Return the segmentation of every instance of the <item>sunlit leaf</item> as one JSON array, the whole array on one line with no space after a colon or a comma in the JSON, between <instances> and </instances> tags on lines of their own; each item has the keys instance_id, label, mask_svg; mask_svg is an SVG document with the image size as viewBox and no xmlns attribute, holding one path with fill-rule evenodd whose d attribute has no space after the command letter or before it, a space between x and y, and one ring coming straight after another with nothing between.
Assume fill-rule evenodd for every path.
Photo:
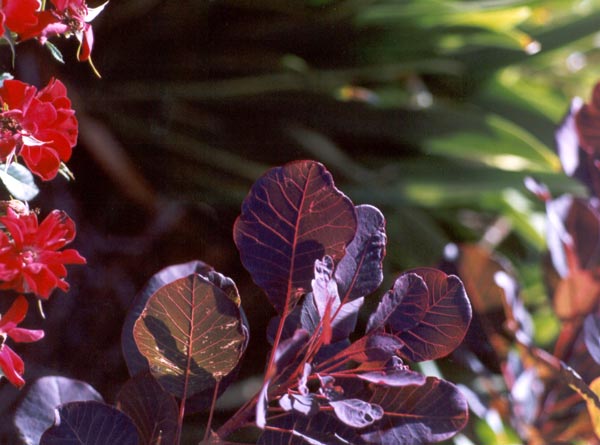
<instances>
[{"instance_id":1,"label":"sunlit leaf","mask_svg":"<svg viewBox=\"0 0 600 445\"><path fill-rule=\"evenodd\" d=\"M202 261L191 261L191 262L169 266L154 274L142 290L136 297L131 307L126 316L123 326L121 340L123 355L129 371L130 376L134 376L148 369L148 363L136 346L133 333L134 325L144 309L149 299L159 288L176 280L197 273L205 276L214 269Z\"/></svg>"},{"instance_id":2,"label":"sunlit leaf","mask_svg":"<svg viewBox=\"0 0 600 445\"><path fill-rule=\"evenodd\" d=\"M134 336L138 349L148 360L151 372L165 390L178 397L184 399L212 387L236 367L247 343L247 332L244 328L239 308L221 289L200 275L195 274L176 280L162 287L150 297L143 312L136 322L134 328Z\"/></svg>"},{"instance_id":3,"label":"sunlit leaf","mask_svg":"<svg viewBox=\"0 0 600 445\"><path fill-rule=\"evenodd\" d=\"M378 288L383 279L382 263L385 252L386 243L385 220L382 214L377 208L367 205L356 206L357 224L357 229L355 237L346 249L346 253L337 266L335 272L335 279L338 285L340 298L343 303L369 294Z\"/></svg>"},{"instance_id":4,"label":"sunlit leaf","mask_svg":"<svg viewBox=\"0 0 600 445\"><path fill-rule=\"evenodd\" d=\"M308 290L313 276L314 261L328 255L337 261L344 255L346 245L353 239L356 229L356 216L351 201L335 187L331 176L321 164L311 161L298 161L270 170L255 183L242 205L242 212L234 227L234 238L244 265L255 281L266 293L270 301L281 314L286 307L293 307L303 293Z\"/></svg>"},{"instance_id":5,"label":"sunlit leaf","mask_svg":"<svg viewBox=\"0 0 600 445\"><path fill-rule=\"evenodd\" d=\"M560 319L567 320L587 315L594 309L600 297L600 283L590 271L578 269L559 281L553 296L553 305L555 313Z\"/></svg>"},{"instance_id":6,"label":"sunlit leaf","mask_svg":"<svg viewBox=\"0 0 600 445\"><path fill-rule=\"evenodd\" d=\"M379 405L366 402L359 399L341 399L343 400L330 401L329 405L333 407L335 413L339 420L348 425L357 428L362 428L368 426L381 419L384 413L383 409Z\"/></svg>"},{"instance_id":7,"label":"sunlit leaf","mask_svg":"<svg viewBox=\"0 0 600 445\"><path fill-rule=\"evenodd\" d=\"M393 387L396 386L422 385L426 380L425 376L419 373L411 371L407 369L390 369L392 370L374 371L363 373L358 373L357 377L363 380L371 382L380 385L385 385Z\"/></svg>"},{"instance_id":8,"label":"sunlit leaf","mask_svg":"<svg viewBox=\"0 0 600 445\"><path fill-rule=\"evenodd\" d=\"M83 402L73 402L63 405L56 410L55 424L42 435L40 445L139 445L139 438L136 428L130 418L120 411L106 404L94 401L87 401Z\"/></svg>"},{"instance_id":9,"label":"sunlit leaf","mask_svg":"<svg viewBox=\"0 0 600 445\"><path fill-rule=\"evenodd\" d=\"M11 195L16 199L25 201L29 201L36 197L39 192L39 190L34 180L33 174L24 166L12 162L7 169L5 165L0 165L0 179L3 183Z\"/></svg>"}]
</instances>

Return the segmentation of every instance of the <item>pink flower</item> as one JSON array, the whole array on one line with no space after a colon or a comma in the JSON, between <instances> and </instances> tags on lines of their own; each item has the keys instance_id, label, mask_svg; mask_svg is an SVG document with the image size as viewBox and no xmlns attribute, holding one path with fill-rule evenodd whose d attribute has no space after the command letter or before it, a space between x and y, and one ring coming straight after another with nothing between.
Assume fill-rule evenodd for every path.
<instances>
[{"instance_id":1,"label":"pink flower","mask_svg":"<svg viewBox=\"0 0 600 445\"><path fill-rule=\"evenodd\" d=\"M39 91L35 87L16 80L5 80L0 90L0 102L2 106L0 113L0 160L10 162L14 156L20 156L29 169L44 180L52 180L56 175L62 162L66 162L70 159L73 146L77 143L78 124L64 85L58 80L52 79L46 87Z\"/></svg>"},{"instance_id":2,"label":"pink flower","mask_svg":"<svg viewBox=\"0 0 600 445\"><path fill-rule=\"evenodd\" d=\"M60 250L74 239L76 231L74 222L62 211L54 210L38 226L38 219L36 213L18 214L8 207L6 216L0 217L0 221L5 227L8 233L0 232L0 289L12 289L18 292L33 293L46 300L56 287L66 292L70 287L64 279L67 275L66 264L85 264L85 259L74 249Z\"/></svg>"},{"instance_id":3,"label":"pink flower","mask_svg":"<svg viewBox=\"0 0 600 445\"><path fill-rule=\"evenodd\" d=\"M26 40L32 38L37 38L42 45L51 37L58 35L69 37L73 34L79 42L79 47L77 53L78 60L91 62L91 53L93 45L93 33L91 21L101 13L107 2L96 8L89 8L84 0L51 0L54 9L40 11L37 16L39 22L25 31L19 34L20 40Z\"/></svg>"},{"instance_id":4,"label":"pink flower","mask_svg":"<svg viewBox=\"0 0 600 445\"><path fill-rule=\"evenodd\" d=\"M44 337L44 330L31 330L17 327L18 324L22 322L26 315L28 307L28 303L25 297L21 295L15 300L10 308L0 319L0 368L5 377L15 386L19 388L23 386L25 382L22 376L24 372L24 365L23 361L6 343L7 337L17 342L34 342L39 340Z\"/></svg>"}]
</instances>

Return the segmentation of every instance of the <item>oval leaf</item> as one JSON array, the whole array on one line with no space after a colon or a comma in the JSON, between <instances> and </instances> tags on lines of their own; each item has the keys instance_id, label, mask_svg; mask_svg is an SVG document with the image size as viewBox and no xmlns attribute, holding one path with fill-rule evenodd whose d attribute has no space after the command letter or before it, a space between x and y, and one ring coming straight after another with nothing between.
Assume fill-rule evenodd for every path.
<instances>
[{"instance_id":1,"label":"oval leaf","mask_svg":"<svg viewBox=\"0 0 600 445\"><path fill-rule=\"evenodd\" d=\"M328 254L337 262L344 254L346 245L353 239L356 231L356 216L352 202L334 186L332 177L322 164L312 161L296 161L270 170L255 183L242 205L242 212L234 225L234 239L244 266L250 273L255 283L264 290L269 300L279 313L294 306L303 293L307 293L313 276L313 265L316 260Z\"/></svg>"},{"instance_id":2,"label":"oval leaf","mask_svg":"<svg viewBox=\"0 0 600 445\"><path fill-rule=\"evenodd\" d=\"M377 289L383 280L382 262L385 255L386 240L385 225L385 219L382 213L375 207L368 205L361 205L355 207L357 218L357 230L354 238L347 248L346 253L337 266L335 273L335 279L338 285L339 293L342 302L347 302L368 295Z\"/></svg>"},{"instance_id":3,"label":"oval leaf","mask_svg":"<svg viewBox=\"0 0 600 445\"><path fill-rule=\"evenodd\" d=\"M27 392L19 402L15 411L14 422L19 435L23 443L34 445L38 444L42 435L54 423L54 409L58 406L70 402L92 400L102 402L102 396L88 383L59 376L46 376L38 379L28 386Z\"/></svg>"},{"instance_id":4,"label":"oval leaf","mask_svg":"<svg viewBox=\"0 0 600 445\"><path fill-rule=\"evenodd\" d=\"M148 372L131 378L122 388L117 397L117 407L131 417L137 427L142 443L156 445L169 445L175 443L178 415L178 406L173 396L166 392Z\"/></svg>"},{"instance_id":5,"label":"oval leaf","mask_svg":"<svg viewBox=\"0 0 600 445\"><path fill-rule=\"evenodd\" d=\"M134 337L139 350L149 362L151 372L165 390L178 397L184 399L212 387L236 367L247 343L247 332L244 328L239 308L221 289L198 274L195 274L172 282L162 287L150 297L144 310L134 325Z\"/></svg>"},{"instance_id":6,"label":"oval leaf","mask_svg":"<svg viewBox=\"0 0 600 445\"><path fill-rule=\"evenodd\" d=\"M361 397L367 402L380 405L384 411L384 415L381 420L361 431L360 435L368 443L415 445L445 440L453 436L466 425L468 418L468 406L465 398L453 384L433 377L428 377L423 385L412 386L389 387L374 385L369 397Z\"/></svg>"},{"instance_id":7,"label":"oval leaf","mask_svg":"<svg viewBox=\"0 0 600 445\"><path fill-rule=\"evenodd\" d=\"M135 426L129 417L117 409L103 403L91 401L75 402L64 404L56 410L56 417L54 425L44 432L39 445L138 445L139 437Z\"/></svg>"},{"instance_id":8,"label":"oval leaf","mask_svg":"<svg viewBox=\"0 0 600 445\"><path fill-rule=\"evenodd\" d=\"M428 289L423 279L418 275L414 273L406 273L398 277L394 284L393 289L384 295L377 309L370 317L367 326L367 332L375 330L382 330L386 328L393 333L399 333L407 330L417 325L424 318L427 308L428 296Z\"/></svg>"},{"instance_id":9,"label":"oval leaf","mask_svg":"<svg viewBox=\"0 0 600 445\"><path fill-rule=\"evenodd\" d=\"M24 166L13 162L7 167L3 164L0 165L0 179L3 183L11 195L16 199L25 201L29 201L36 197L39 192L39 190L34 180L33 174Z\"/></svg>"},{"instance_id":10,"label":"oval leaf","mask_svg":"<svg viewBox=\"0 0 600 445\"><path fill-rule=\"evenodd\" d=\"M130 376L134 376L149 369L147 361L139 351L135 342L133 331L135 323L144 309L150 297L160 288L174 281L188 276L195 273L205 276L214 269L202 261L191 261L191 262L169 266L161 270L152 276L141 292L137 295L131 307L126 316L122 330L121 343L123 353L129 372Z\"/></svg>"},{"instance_id":11,"label":"oval leaf","mask_svg":"<svg viewBox=\"0 0 600 445\"><path fill-rule=\"evenodd\" d=\"M425 312L418 324L406 330L392 333L403 342L403 347L398 351L400 355L412 361L419 361L432 360L445 356L454 350L462 341L468 329L472 314L471 307L463 285L459 278L453 275L448 275L436 269L421 268L410 271L422 277L427 287L427 292L420 295ZM391 329L390 325L386 323L386 330Z\"/></svg>"}]
</instances>

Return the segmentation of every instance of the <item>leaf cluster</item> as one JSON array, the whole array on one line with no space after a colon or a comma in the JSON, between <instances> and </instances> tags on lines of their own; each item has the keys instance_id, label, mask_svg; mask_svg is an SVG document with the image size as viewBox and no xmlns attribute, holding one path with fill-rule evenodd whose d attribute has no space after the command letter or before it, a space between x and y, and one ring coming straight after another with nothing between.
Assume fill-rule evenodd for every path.
<instances>
[{"instance_id":1,"label":"leaf cluster","mask_svg":"<svg viewBox=\"0 0 600 445\"><path fill-rule=\"evenodd\" d=\"M55 424L41 434L40 444L63 444L76 437L102 437L102 443L139 444L180 444L184 414L210 409L203 443L225 444L232 434L253 425L259 444L419 444L446 440L466 425L468 414L466 399L454 384L410 370L409 364L447 356L461 343L471 321L471 307L461 280L436 269L419 268L401 274L370 315L365 331L356 329L358 314L365 298L377 290L383 279L382 264L386 247L385 220L380 211L369 205L356 206L336 188L324 165L313 161L299 161L269 170L256 182L242 205L242 212L234 226L234 237L242 262L278 312L266 334L272 345L260 391L222 425L213 428L212 417L217 398L235 378L248 343L249 328L235 283L201 261L171 266L156 274L136 299L123 328L122 345L131 377L117 397L116 408L99 401L95 392L74 402L70 396L59 397ZM47 388L39 383L22 400L18 418L20 422L47 407L32 407L32 401ZM76 393L73 382L55 382Z\"/></svg>"}]
</instances>

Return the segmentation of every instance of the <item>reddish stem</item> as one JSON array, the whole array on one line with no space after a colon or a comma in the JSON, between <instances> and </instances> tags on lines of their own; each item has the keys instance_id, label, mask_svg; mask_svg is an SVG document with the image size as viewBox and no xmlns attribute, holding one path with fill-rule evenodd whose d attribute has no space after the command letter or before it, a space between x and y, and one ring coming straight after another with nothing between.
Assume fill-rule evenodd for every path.
<instances>
[{"instance_id":1,"label":"reddish stem","mask_svg":"<svg viewBox=\"0 0 600 445\"><path fill-rule=\"evenodd\" d=\"M178 419L175 439L174 444L179 445L181 440L181 436L184 416L185 412L185 391L184 393L184 397L182 397L180 402Z\"/></svg>"},{"instance_id":2,"label":"reddish stem","mask_svg":"<svg viewBox=\"0 0 600 445\"><path fill-rule=\"evenodd\" d=\"M206 429L204 437L204 442L205 440L206 442L210 435L212 422L216 403L217 399L220 382L222 380L218 380L215 387L209 413L209 417L207 423Z\"/></svg>"}]
</instances>

